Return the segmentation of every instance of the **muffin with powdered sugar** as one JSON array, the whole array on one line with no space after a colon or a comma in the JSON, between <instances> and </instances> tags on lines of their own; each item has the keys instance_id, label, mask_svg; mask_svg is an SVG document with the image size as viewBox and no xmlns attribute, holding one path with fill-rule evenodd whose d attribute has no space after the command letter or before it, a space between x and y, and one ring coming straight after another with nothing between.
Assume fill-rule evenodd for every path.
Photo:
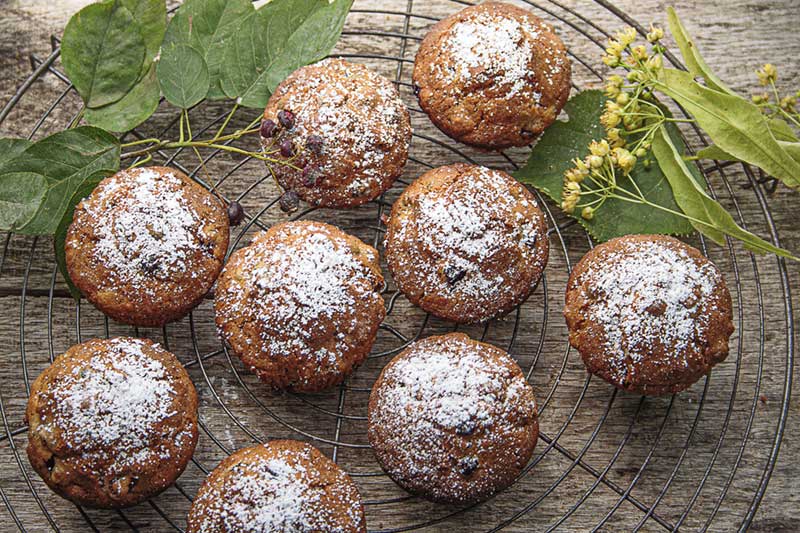
<instances>
[{"instance_id":1,"label":"muffin with powdered sugar","mask_svg":"<svg viewBox=\"0 0 800 533\"><path fill-rule=\"evenodd\" d=\"M689 387L727 357L729 338L733 331L731 297L722 275L715 265L694 248L674 238L660 235L631 235L610 240L596 247L584 256L571 273L567 287L564 315L569 329L569 343L579 351L588 370L621 389L647 395L658 395L676 393Z\"/></svg>"},{"instance_id":2,"label":"muffin with powdered sugar","mask_svg":"<svg viewBox=\"0 0 800 533\"><path fill-rule=\"evenodd\" d=\"M413 80L420 105L437 127L455 140L487 149L499 149L530 144L546 127L553 123L566 102L570 92L570 62L564 45L549 25L525 9L501 2L486 2L480 5L468 7L438 22L425 37L416 55Z\"/></svg>"},{"instance_id":3,"label":"muffin with powdered sugar","mask_svg":"<svg viewBox=\"0 0 800 533\"><path fill-rule=\"evenodd\" d=\"M293 440L275 440L264 444L238 450L219 464L204 482L194 500L188 516L188 533L262 533L283 531L341 533L364 533L366 529L363 506L358 490L350 477L333 462L311 445Z\"/></svg>"},{"instance_id":4,"label":"muffin with powdered sugar","mask_svg":"<svg viewBox=\"0 0 800 533\"><path fill-rule=\"evenodd\" d=\"M198 437L198 398L191 379L175 356L149 340L121 337L109 339L95 339L74 346L58 357L33 383L26 411L26 420L29 425L27 453L33 467L52 490L79 505L104 508L117 508L131 506L165 490L180 476L192 456Z\"/></svg>"},{"instance_id":5,"label":"muffin with powdered sugar","mask_svg":"<svg viewBox=\"0 0 800 533\"><path fill-rule=\"evenodd\" d=\"M533 391L519 367L506 352L493 346L472 340L464 334L452 333L415 342L397 356L383 369L370 394L368 417L368 437L379 463L392 479L407 491L433 501L444 503L470 503L485 499L512 484L530 459L538 438L538 419Z\"/></svg>"},{"instance_id":6,"label":"muffin with powdered sugar","mask_svg":"<svg viewBox=\"0 0 800 533\"><path fill-rule=\"evenodd\" d=\"M167 167L141 167L122 171L101 181L91 194L77 205L65 240L65 259L70 278L88 300L111 318L128 324L140 326L161 326L182 317L198 304L211 288L221 270L229 239L229 222L225 208L215 196L181 172Z\"/></svg>"}]
</instances>

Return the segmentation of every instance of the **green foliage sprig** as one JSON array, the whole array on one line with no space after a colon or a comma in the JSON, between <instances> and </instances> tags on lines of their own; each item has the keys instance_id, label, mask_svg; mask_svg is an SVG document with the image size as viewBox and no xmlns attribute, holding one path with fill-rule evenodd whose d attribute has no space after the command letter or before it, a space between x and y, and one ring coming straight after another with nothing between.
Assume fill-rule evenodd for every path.
<instances>
[{"instance_id":1,"label":"green foliage sprig","mask_svg":"<svg viewBox=\"0 0 800 533\"><path fill-rule=\"evenodd\" d=\"M750 250L797 259L787 251L776 247L738 226L728 212L708 194L696 166L687 160L709 157L742 161L759 167L792 188L800 187L800 147L787 120L792 120L793 102L786 98L775 107L763 101L752 102L736 94L710 70L672 8L668 10L670 30L678 45L689 72L664 67L663 29L650 26L646 44L637 43L637 33L632 27L621 31L610 40L602 61L610 67L624 72L607 77L602 113L598 119L604 131L581 149L572 151L572 164L563 172L560 195L553 194L552 177L538 169L536 161L542 157L540 145L572 145L564 139L549 139L550 131L546 132L518 177L541 188L559 202L563 210L577 218L599 240L642 231L677 234L687 232L674 216L716 242L723 245L726 236L739 240ZM697 157L689 157L676 127L676 122L695 122L715 144L698 153ZM659 95L671 98L689 114L688 119L676 119L658 99ZM766 66L758 76L774 86L775 72ZM654 185L644 172L654 166L663 179ZM625 210L645 207L640 219L631 220L625 216Z\"/></svg>"}]
</instances>

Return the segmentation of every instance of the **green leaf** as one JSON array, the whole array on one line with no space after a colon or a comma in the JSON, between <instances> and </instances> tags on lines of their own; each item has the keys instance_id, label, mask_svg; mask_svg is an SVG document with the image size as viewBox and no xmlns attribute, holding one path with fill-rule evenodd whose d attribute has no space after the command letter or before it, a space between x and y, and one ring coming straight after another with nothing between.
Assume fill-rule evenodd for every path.
<instances>
[{"instance_id":1,"label":"green leaf","mask_svg":"<svg viewBox=\"0 0 800 533\"><path fill-rule=\"evenodd\" d=\"M62 61L67 75L88 107L101 107L117 101L124 97L140 77L144 67L146 47L140 25L129 10L117 0L87 6L71 18L64 32L61 51Z\"/></svg>"},{"instance_id":2,"label":"green leaf","mask_svg":"<svg viewBox=\"0 0 800 533\"><path fill-rule=\"evenodd\" d=\"M792 127L785 120L775 117L774 117L767 120L767 124L775 139L779 141L796 142L800 141Z\"/></svg>"},{"instance_id":3,"label":"green leaf","mask_svg":"<svg viewBox=\"0 0 800 533\"><path fill-rule=\"evenodd\" d=\"M800 260L784 249L778 248L738 226L728 212L717 202L708 196L686 163L670 137L663 128L658 128L652 143L653 153L670 184L676 201L683 212L692 218L692 225L700 232L721 245L725 244L725 235L738 239L750 250L760 253L771 253L796 260Z\"/></svg>"},{"instance_id":4,"label":"green leaf","mask_svg":"<svg viewBox=\"0 0 800 533\"><path fill-rule=\"evenodd\" d=\"M149 72L153 62L158 55L165 34L167 22L166 13L166 0L119 0L128 9L143 30L142 35L145 46L145 59L140 79L144 79Z\"/></svg>"},{"instance_id":5,"label":"green leaf","mask_svg":"<svg viewBox=\"0 0 800 533\"><path fill-rule=\"evenodd\" d=\"M18 138L0 138L0 169L1 171L5 163L11 160L34 143L30 140Z\"/></svg>"},{"instance_id":6,"label":"green leaf","mask_svg":"<svg viewBox=\"0 0 800 533\"><path fill-rule=\"evenodd\" d=\"M667 10L670 31L677 43L687 68L693 77L701 77L705 80L707 85L717 91L725 93L734 96L739 96L733 91L713 73L700 54L695 44L691 38L672 7L668 7Z\"/></svg>"},{"instance_id":7,"label":"green leaf","mask_svg":"<svg viewBox=\"0 0 800 533\"><path fill-rule=\"evenodd\" d=\"M582 92L570 99L565 108L569 121L558 121L546 130L534 148L525 166L514 174L520 182L531 184L560 205L562 198L563 176L565 171L573 166L572 159L586 157L590 141L604 138L605 132L599 121L606 98L601 91L590 90ZM614 237L635 233L685 234L692 232L692 227L683 217L647 206L610 198L596 211L592 220L587 221L578 214L574 216L590 233L597 240L602 242ZM647 169L640 162L631 174L648 200L673 210L678 210L668 184L656 164ZM626 189L633 190L629 177L619 182Z\"/></svg>"},{"instance_id":8,"label":"green leaf","mask_svg":"<svg viewBox=\"0 0 800 533\"><path fill-rule=\"evenodd\" d=\"M225 48L232 36L241 26L244 19L255 11L250 0L187 0L177 11L169 23L163 44L164 48L177 44L188 44L203 55L209 70L210 86L207 98L214 99L223 99L227 97L222 90L221 81Z\"/></svg>"},{"instance_id":9,"label":"green leaf","mask_svg":"<svg viewBox=\"0 0 800 533\"><path fill-rule=\"evenodd\" d=\"M222 87L228 97L241 99L240 104L246 107L264 108L271 93L282 80L297 68L325 57L335 45L338 39L353 0L273 0L244 19L225 47Z\"/></svg>"},{"instance_id":10,"label":"green leaf","mask_svg":"<svg viewBox=\"0 0 800 533\"><path fill-rule=\"evenodd\" d=\"M86 122L92 125L114 132L125 132L134 128L149 118L158 107L160 98L160 91L155 72L156 66L152 64L146 76L136 84L130 92L120 100L114 103L95 109L87 108L84 115Z\"/></svg>"},{"instance_id":11,"label":"green leaf","mask_svg":"<svg viewBox=\"0 0 800 533\"><path fill-rule=\"evenodd\" d=\"M719 148L732 156L757 166L792 188L800 187L800 163L791 158L778 143L771 132L766 119L757 106L739 97L720 93L696 83L689 73L672 69L663 69L657 89L672 98L686 110Z\"/></svg>"},{"instance_id":12,"label":"green leaf","mask_svg":"<svg viewBox=\"0 0 800 533\"><path fill-rule=\"evenodd\" d=\"M66 209L54 233L54 246L57 265L68 287L69 291L75 300L80 300L81 294L70 278L66 264L65 249L65 242L68 229L72 222L75 208L80 201L91 194L94 189L105 176L105 172L101 171L88 177L84 181L76 190L70 198Z\"/></svg>"},{"instance_id":13,"label":"green leaf","mask_svg":"<svg viewBox=\"0 0 800 533\"><path fill-rule=\"evenodd\" d=\"M0 167L0 231L9 231L25 234L53 234L69 205L72 197L76 190L99 173L106 175L117 172L120 162L120 145L116 138L104 130L87 126L60 132L36 142Z\"/></svg>"},{"instance_id":14,"label":"green leaf","mask_svg":"<svg viewBox=\"0 0 800 533\"><path fill-rule=\"evenodd\" d=\"M157 68L157 74L162 93L169 102L179 107L186 109L203 100L208 92L210 81L209 72L202 55L190 46L183 44L178 44L163 49Z\"/></svg>"}]
</instances>

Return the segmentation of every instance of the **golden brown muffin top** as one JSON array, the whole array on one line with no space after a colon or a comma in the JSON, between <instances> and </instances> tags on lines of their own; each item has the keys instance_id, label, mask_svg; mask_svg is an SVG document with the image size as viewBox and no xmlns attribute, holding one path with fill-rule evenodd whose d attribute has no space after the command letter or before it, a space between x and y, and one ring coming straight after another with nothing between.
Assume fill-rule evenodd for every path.
<instances>
[{"instance_id":1,"label":"golden brown muffin top","mask_svg":"<svg viewBox=\"0 0 800 533\"><path fill-rule=\"evenodd\" d=\"M512 483L530 457L538 436L537 414L533 391L516 363L502 349L472 340L461 332L423 339L413 344L388 364L373 387L369 405L369 437L380 463L392 478L409 491L435 501L450 502L468 502L480 500Z\"/></svg>"},{"instance_id":2,"label":"golden brown muffin top","mask_svg":"<svg viewBox=\"0 0 800 533\"><path fill-rule=\"evenodd\" d=\"M310 444L290 440L276 440L268 443L239 450L222 462L203 483L190 511L188 519L188 533L265 533L279 531L346 533L358 533L366 531L363 508L358 490L347 474Z\"/></svg>"}]
</instances>

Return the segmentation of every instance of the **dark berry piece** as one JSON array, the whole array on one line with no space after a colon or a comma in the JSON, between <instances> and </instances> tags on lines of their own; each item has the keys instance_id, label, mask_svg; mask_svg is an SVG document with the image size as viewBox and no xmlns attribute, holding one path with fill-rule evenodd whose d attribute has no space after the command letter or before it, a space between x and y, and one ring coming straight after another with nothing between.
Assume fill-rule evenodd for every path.
<instances>
[{"instance_id":1,"label":"dark berry piece","mask_svg":"<svg viewBox=\"0 0 800 533\"><path fill-rule=\"evenodd\" d=\"M230 225L234 226L238 226L242 221L244 217L244 212L242 207L238 201L233 201L228 204L227 212L229 220Z\"/></svg>"},{"instance_id":2,"label":"dark berry piece","mask_svg":"<svg viewBox=\"0 0 800 533\"><path fill-rule=\"evenodd\" d=\"M147 257L141 262L140 266L142 271L148 274L152 274L159 270L161 265L159 260L154 257Z\"/></svg>"},{"instance_id":3,"label":"dark berry piece","mask_svg":"<svg viewBox=\"0 0 800 533\"><path fill-rule=\"evenodd\" d=\"M322 137L318 135L312 135L307 138L306 144L307 148L313 153L319 155L322 151L324 141Z\"/></svg>"},{"instance_id":4,"label":"dark berry piece","mask_svg":"<svg viewBox=\"0 0 800 533\"><path fill-rule=\"evenodd\" d=\"M462 475L466 477L470 476L478 468L479 464L477 457L472 456L461 459L458 464L458 472Z\"/></svg>"},{"instance_id":5,"label":"dark berry piece","mask_svg":"<svg viewBox=\"0 0 800 533\"><path fill-rule=\"evenodd\" d=\"M463 436L468 436L472 434L476 430L477 426L477 421L469 419L457 425L456 430L456 434Z\"/></svg>"},{"instance_id":6,"label":"dark berry piece","mask_svg":"<svg viewBox=\"0 0 800 533\"><path fill-rule=\"evenodd\" d=\"M421 88L419 85L415 84L413 84L413 93L415 96L419 96L421 89Z\"/></svg>"},{"instance_id":7,"label":"dark berry piece","mask_svg":"<svg viewBox=\"0 0 800 533\"><path fill-rule=\"evenodd\" d=\"M281 197L279 201L279 206L282 211L286 213L291 213L297 210L299 206L299 197L295 191L289 190L284 193Z\"/></svg>"},{"instance_id":8,"label":"dark berry piece","mask_svg":"<svg viewBox=\"0 0 800 533\"><path fill-rule=\"evenodd\" d=\"M656 317L661 316L666 312L667 306L666 302L661 300L657 300L649 305L646 309L648 313Z\"/></svg>"},{"instance_id":9,"label":"dark berry piece","mask_svg":"<svg viewBox=\"0 0 800 533\"><path fill-rule=\"evenodd\" d=\"M277 128L277 124L272 120L268 119L262 121L260 128L260 135L265 138L270 138L274 136L276 132Z\"/></svg>"},{"instance_id":10,"label":"dark berry piece","mask_svg":"<svg viewBox=\"0 0 800 533\"><path fill-rule=\"evenodd\" d=\"M445 267L444 272L445 276L450 284L454 284L464 278L466 274L466 270L458 267L454 265L449 265Z\"/></svg>"},{"instance_id":11,"label":"dark berry piece","mask_svg":"<svg viewBox=\"0 0 800 533\"><path fill-rule=\"evenodd\" d=\"M55 456L51 454L50 458L47 459L46 463L46 467L48 471L48 472L52 472L53 469L55 465Z\"/></svg>"},{"instance_id":12,"label":"dark berry piece","mask_svg":"<svg viewBox=\"0 0 800 533\"><path fill-rule=\"evenodd\" d=\"M292 157L294 154L294 148L292 143L290 140L286 139L279 144L280 154L284 157Z\"/></svg>"},{"instance_id":13,"label":"dark berry piece","mask_svg":"<svg viewBox=\"0 0 800 533\"><path fill-rule=\"evenodd\" d=\"M307 187L311 187L315 185L317 180L319 176L319 172L317 167L313 165L309 164L304 167L302 171L302 181L303 185Z\"/></svg>"},{"instance_id":14,"label":"dark berry piece","mask_svg":"<svg viewBox=\"0 0 800 533\"><path fill-rule=\"evenodd\" d=\"M281 125L287 129L291 129L294 127L295 119L295 115L290 111L286 110L282 110L278 112L277 117Z\"/></svg>"}]
</instances>

